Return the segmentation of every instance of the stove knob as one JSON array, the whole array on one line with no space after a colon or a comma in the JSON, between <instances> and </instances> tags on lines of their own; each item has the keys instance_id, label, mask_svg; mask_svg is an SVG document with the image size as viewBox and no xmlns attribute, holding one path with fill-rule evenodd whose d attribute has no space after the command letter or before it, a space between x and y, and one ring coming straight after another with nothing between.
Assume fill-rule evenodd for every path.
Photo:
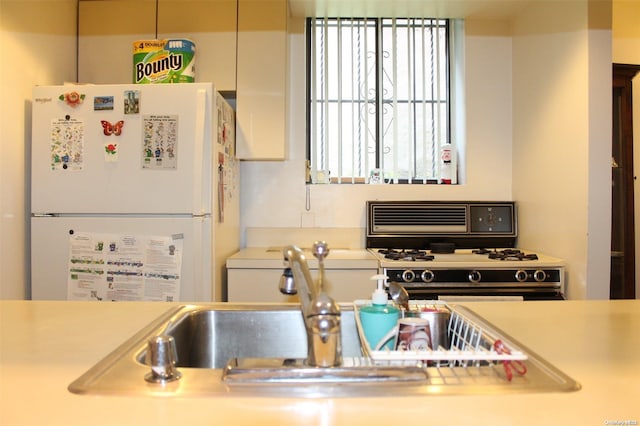
<instances>
[{"instance_id":1,"label":"stove knob","mask_svg":"<svg viewBox=\"0 0 640 426\"><path fill-rule=\"evenodd\" d=\"M527 277L527 275L526 271L522 270L518 270L515 274L515 278L518 282L522 282L526 281Z\"/></svg>"},{"instance_id":2,"label":"stove knob","mask_svg":"<svg viewBox=\"0 0 640 426\"><path fill-rule=\"evenodd\" d=\"M543 270L536 270L533 275L534 279L538 282L543 282L547 277L547 275L545 271Z\"/></svg>"},{"instance_id":3,"label":"stove knob","mask_svg":"<svg viewBox=\"0 0 640 426\"><path fill-rule=\"evenodd\" d=\"M477 283L480 282L481 278L481 274L479 271L475 270L473 271L471 271L468 276L469 281L473 283Z\"/></svg>"},{"instance_id":4,"label":"stove knob","mask_svg":"<svg viewBox=\"0 0 640 426\"><path fill-rule=\"evenodd\" d=\"M411 270L404 270L402 274L402 278L404 282L412 282L415 278L415 273Z\"/></svg>"},{"instance_id":5,"label":"stove knob","mask_svg":"<svg viewBox=\"0 0 640 426\"><path fill-rule=\"evenodd\" d=\"M432 282L434 280L435 276L433 271L429 270L426 270L422 272L421 277L422 281L428 283Z\"/></svg>"}]
</instances>

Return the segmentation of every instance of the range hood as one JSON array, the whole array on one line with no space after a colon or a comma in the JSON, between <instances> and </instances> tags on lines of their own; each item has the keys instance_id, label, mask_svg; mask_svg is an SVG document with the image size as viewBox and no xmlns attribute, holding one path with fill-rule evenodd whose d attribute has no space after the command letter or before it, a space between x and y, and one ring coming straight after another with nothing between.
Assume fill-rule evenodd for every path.
<instances>
[{"instance_id":1,"label":"range hood","mask_svg":"<svg viewBox=\"0 0 640 426\"><path fill-rule=\"evenodd\" d=\"M458 248L501 247L515 247L517 229L515 203L510 201L496 202L442 201L367 201L367 248L413 248L426 249L433 243L452 243Z\"/></svg>"}]
</instances>

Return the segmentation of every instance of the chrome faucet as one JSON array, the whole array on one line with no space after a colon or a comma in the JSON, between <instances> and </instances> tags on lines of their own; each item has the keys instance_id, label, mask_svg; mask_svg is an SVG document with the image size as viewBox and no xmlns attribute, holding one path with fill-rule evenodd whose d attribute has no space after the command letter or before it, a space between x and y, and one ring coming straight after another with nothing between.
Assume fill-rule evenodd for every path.
<instances>
[{"instance_id":1,"label":"chrome faucet","mask_svg":"<svg viewBox=\"0 0 640 426\"><path fill-rule=\"evenodd\" d=\"M308 356L305 364L315 367L334 367L342 364L341 334L341 313L338 305L325 291L325 281L324 258L328 255L329 251L326 241L318 241L313 244L313 254L319 261L319 275L317 281L313 281L306 259L302 250L295 246L285 247L283 251L284 258L288 265L284 272L280 281L280 291L285 294L294 294L299 293L301 308L307 334Z\"/></svg>"}]
</instances>

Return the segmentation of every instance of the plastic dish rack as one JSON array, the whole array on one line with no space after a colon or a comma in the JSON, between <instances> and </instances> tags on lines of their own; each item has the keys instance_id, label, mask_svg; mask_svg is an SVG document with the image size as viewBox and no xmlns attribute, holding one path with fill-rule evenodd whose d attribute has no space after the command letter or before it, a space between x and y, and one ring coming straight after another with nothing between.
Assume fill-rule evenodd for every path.
<instances>
[{"instance_id":1,"label":"plastic dish rack","mask_svg":"<svg viewBox=\"0 0 640 426\"><path fill-rule=\"evenodd\" d=\"M471 316L471 311L463 310L439 301L410 301L409 306L409 311L420 310L427 308L446 309L451 313L447 328L450 344L449 348L440 347L433 350L408 351L373 350L366 340L360 319L360 308L370 303L370 300L356 300L354 304L355 318L359 336L364 355L377 365L416 365L416 363L426 363L431 366L463 367L489 365L511 361L525 361L528 357L524 352L510 341L505 340L479 319ZM502 340L504 345L509 349L508 353L500 353L495 350L495 344L496 340Z\"/></svg>"}]
</instances>

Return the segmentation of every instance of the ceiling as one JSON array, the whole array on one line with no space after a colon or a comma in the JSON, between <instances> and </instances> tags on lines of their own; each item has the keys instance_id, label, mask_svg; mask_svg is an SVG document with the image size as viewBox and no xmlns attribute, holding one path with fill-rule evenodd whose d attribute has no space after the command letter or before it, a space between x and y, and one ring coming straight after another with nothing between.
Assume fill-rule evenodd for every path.
<instances>
[{"instance_id":1,"label":"ceiling","mask_svg":"<svg viewBox=\"0 0 640 426\"><path fill-rule=\"evenodd\" d=\"M402 16L425 17L472 18L495 19L507 19L515 15L529 4L533 2L550 1L546 0L288 0L292 16L300 17L313 16L348 17L382 16L387 17ZM550 0L552 1L583 1L585 0Z\"/></svg>"}]
</instances>

